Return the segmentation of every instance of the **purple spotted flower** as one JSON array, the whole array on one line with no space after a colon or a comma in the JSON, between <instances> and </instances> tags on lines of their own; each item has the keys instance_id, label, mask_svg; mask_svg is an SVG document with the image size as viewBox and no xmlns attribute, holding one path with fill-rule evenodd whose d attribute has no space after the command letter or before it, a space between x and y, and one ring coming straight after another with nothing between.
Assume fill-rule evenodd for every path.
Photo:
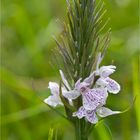
<instances>
[{"instance_id":1,"label":"purple spotted flower","mask_svg":"<svg viewBox=\"0 0 140 140\"><path fill-rule=\"evenodd\" d=\"M92 74L81 83L80 84L80 79L78 82L77 80L76 86L75 88L81 92L82 96L83 106L80 107L78 111L73 113L73 116L77 116L80 119L84 117L85 117L87 121L94 124L98 122L98 118L97 116L101 117L105 117L111 115L120 113L120 111L112 111L111 109L104 107L104 104L105 106L108 95L108 92L115 94L117 94L120 90L120 85L114 80L109 77L111 74L115 72L116 67L112 65L108 66L103 66L99 68L99 66L97 68ZM96 76L100 76L99 77L95 83L94 87L92 88L89 86L94 83L93 82ZM91 80L89 79L93 79L93 81ZM101 60L100 58L99 60ZM97 64L99 65L99 63Z\"/></svg>"},{"instance_id":2,"label":"purple spotted flower","mask_svg":"<svg viewBox=\"0 0 140 140\"><path fill-rule=\"evenodd\" d=\"M102 58L100 53L99 53L97 62L96 71L92 73L95 73L96 76L99 76L99 78L96 82L96 86L103 87L103 88L107 88L107 91L111 93L116 94L120 91L120 85L114 80L109 77L109 76L115 72L116 66L112 65L106 66L101 66L99 69L99 66L103 58Z\"/></svg>"},{"instance_id":3,"label":"purple spotted flower","mask_svg":"<svg viewBox=\"0 0 140 140\"><path fill-rule=\"evenodd\" d=\"M113 111L110 109L103 106L107 103L106 102L108 95L108 88L104 85L103 87L102 85L97 88L98 87L95 87L91 89L90 88L85 85L87 84L81 84L77 86L80 87L82 96L83 106L80 107L78 111L73 113L74 118L75 117L78 117L80 119L84 117L85 117L85 119L91 123L96 124L98 122L98 118L97 116L101 117L105 117L111 115L120 113L120 111Z\"/></svg>"},{"instance_id":4,"label":"purple spotted flower","mask_svg":"<svg viewBox=\"0 0 140 140\"><path fill-rule=\"evenodd\" d=\"M75 117L78 117L80 119L84 117L85 117L85 119L91 123L96 124L98 121L98 117L96 116L102 117L106 117L110 115L118 114L121 112L119 111L113 111L110 109L105 107L101 107L94 110L87 110L82 106L81 106L78 111L73 113L74 118Z\"/></svg>"},{"instance_id":5,"label":"purple spotted flower","mask_svg":"<svg viewBox=\"0 0 140 140\"><path fill-rule=\"evenodd\" d=\"M96 75L100 76L101 77L97 80L96 85L104 88L107 88L107 91L111 93L116 94L120 91L120 85L114 80L109 77L111 74L115 72L116 67L112 65L108 66L103 66L98 70L96 71Z\"/></svg>"},{"instance_id":6,"label":"purple spotted flower","mask_svg":"<svg viewBox=\"0 0 140 140\"><path fill-rule=\"evenodd\" d=\"M59 85L57 83L53 82L49 82L49 84L48 88L50 89L51 93L51 95L43 101L45 102L45 103L53 107L55 107L59 105L63 105L63 104L60 97L59 90ZM67 91L69 93L68 89L69 90L72 92L72 91L64 75L62 71L60 69L60 72L61 78L63 82L67 88L67 89L64 87L62 87L62 94L64 97L66 93L67 95ZM69 101L70 105L71 103L71 98ZM70 94L73 96L75 96L75 94Z\"/></svg>"},{"instance_id":7,"label":"purple spotted flower","mask_svg":"<svg viewBox=\"0 0 140 140\"><path fill-rule=\"evenodd\" d=\"M73 113L74 118L76 116L80 119L84 117L86 118L86 120L94 124L95 124L99 121L98 120L97 116L94 110L87 110L82 106L81 106L78 111Z\"/></svg>"},{"instance_id":8,"label":"purple spotted flower","mask_svg":"<svg viewBox=\"0 0 140 140\"><path fill-rule=\"evenodd\" d=\"M91 123L96 124L98 121L98 116L101 117L105 117L111 115L120 113L120 111L113 111L110 109L105 107L108 95L108 91L110 93L117 94L120 90L120 85L114 80L109 77L111 74L115 72L116 67L112 65L107 66L103 66L99 68L99 63L100 65L101 58L99 57L100 58L97 63L97 67L95 71L94 71L86 78L82 81L82 78L79 79L75 84L73 89L71 88L62 71L60 69L60 73L62 81L64 86L62 88L62 95L66 98L67 98L70 104L73 105L73 100L76 100L80 95L82 98L82 105L78 110L78 111L73 113L74 118L75 117L77 117L80 119L84 117L85 117L85 119ZM59 90L59 86L57 83L51 82L50 81L49 86L52 95L45 99L44 102L54 107L55 107L58 105L63 105L63 104L60 97Z\"/></svg>"},{"instance_id":9,"label":"purple spotted flower","mask_svg":"<svg viewBox=\"0 0 140 140\"><path fill-rule=\"evenodd\" d=\"M105 86L101 87L95 88L90 89L87 85L87 83L83 84L83 83L80 84L79 82L78 88L80 88L82 96L83 104L84 105L80 107L78 111L73 113L73 116L77 117L76 116L80 119L84 117L85 117L88 122L89 120L89 122L94 124L98 122L98 119L97 114L100 117L105 117L111 115L121 113L118 111L113 111L103 106L107 103L106 102L108 95L107 88Z\"/></svg>"},{"instance_id":10,"label":"purple spotted flower","mask_svg":"<svg viewBox=\"0 0 140 140\"><path fill-rule=\"evenodd\" d=\"M43 101L45 102L45 103L51 106L56 107L58 105L63 105L63 103L61 101L59 94L59 85L57 83L53 82L49 82L49 86L48 87L51 91L51 95Z\"/></svg>"}]
</instances>

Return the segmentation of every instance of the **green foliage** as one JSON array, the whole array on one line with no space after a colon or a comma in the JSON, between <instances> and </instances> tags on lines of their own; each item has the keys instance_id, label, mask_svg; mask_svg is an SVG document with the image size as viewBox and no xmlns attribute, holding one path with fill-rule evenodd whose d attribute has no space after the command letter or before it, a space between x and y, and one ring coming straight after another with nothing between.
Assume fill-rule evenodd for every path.
<instances>
[{"instance_id":1,"label":"green foliage","mask_svg":"<svg viewBox=\"0 0 140 140\"><path fill-rule=\"evenodd\" d=\"M106 9L104 8L104 4L102 0L98 2L93 0L67 0L67 5L68 11L67 15L68 19L68 24L64 22L64 30L61 36L61 42L58 42L55 38L58 49L62 58L64 68L63 69L64 72L71 87L73 88L75 84L80 78L84 79L90 75L96 68L98 64L97 65L97 61L99 57L100 52L101 58L101 60L104 56L110 40L109 34L111 34L107 30L101 38L101 33L104 28L105 28L107 23L108 23L108 17L104 22L103 18L106 12ZM72 116L73 112L74 112L82 106L82 98L80 97L76 99L72 102L74 103L74 107L72 107L69 103L69 101L62 96L61 86L61 82L60 84L60 97L62 102L63 102L67 117L74 124L75 128L75 130L76 140L87 140L89 136L89 133L91 125L84 119L82 119L78 120L77 118L73 118ZM62 85L63 83L66 88L66 86L63 82Z\"/></svg>"},{"instance_id":2,"label":"green foliage","mask_svg":"<svg viewBox=\"0 0 140 140\"><path fill-rule=\"evenodd\" d=\"M1 23L2 27L1 36L1 80L1 95L0 93L1 101L1 139L4 140L10 139L11 140L47 140L49 135L50 128L54 130L54 135L57 128L62 128L57 133L58 140L70 140L74 139L74 129L69 122L64 119L41 102L39 98L42 100L50 94L47 89L48 81L52 81L59 79L57 74L58 72L54 65L50 64L51 59L56 60L57 59L52 51L52 48L56 47L55 43L52 38L52 35L58 36L62 30L62 28L60 24L56 22L57 17L61 20L65 19L66 8L66 4L65 0L39 0L41 1L33 0L6 0L2 2ZM113 76L121 85L122 89L120 95L117 97L112 96L108 99L107 104L115 109L124 109L129 105L133 98L133 96L139 94L139 82L138 57L138 47L139 43L138 32L138 20L139 16L138 11L138 1L124 0L105 0L106 7L111 18L109 25L111 26L112 30L110 46L106 54L103 64L106 65L112 63L117 66L117 73ZM139 114L139 96L137 96L135 107L134 107L129 111L121 115L110 117L104 120L105 122L111 130L113 140L138 140ZM107 128L101 125L92 131L95 133L91 133L90 139L101 140L111 139ZM62 108L58 108L58 111L63 113ZM83 42L80 38L78 43Z\"/></svg>"},{"instance_id":3,"label":"green foliage","mask_svg":"<svg viewBox=\"0 0 140 140\"><path fill-rule=\"evenodd\" d=\"M140 133L140 114L139 110L140 98L139 90L140 80L139 68L137 64L137 62L138 64L140 60L140 56L137 56L133 57L133 90L134 96L136 96L135 108L136 118L138 123L136 124L139 126L137 126ZM140 134L139 132L139 136L140 138Z\"/></svg>"},{"instance_id":4,"label":"green foliage","mask_svg":"<svg viewBox=\"0 0 140 140\"><path fill-rule=\"evenodd\" d=\"M106 25L108 22L108 18L104 20L103 21L104 14L105 16L106 10L103 1L99 1L99 2L91 0L78 0L70 1L72 0L67 0L68 14L67 12L68 18L68 25L66 22L64 25L64 30L61 37L61 42L56 41L57 44L61 54L63 61L65 74L70 84L74 81L75 82L80 78L82 77L83 79L89 75L95 67L96 62L99 51L100 52L103 57L104 55L110 39L109 38L109 31L106 31L105 35L101 38L101 33L104 29Z\"/></svg>"}]
</instances>

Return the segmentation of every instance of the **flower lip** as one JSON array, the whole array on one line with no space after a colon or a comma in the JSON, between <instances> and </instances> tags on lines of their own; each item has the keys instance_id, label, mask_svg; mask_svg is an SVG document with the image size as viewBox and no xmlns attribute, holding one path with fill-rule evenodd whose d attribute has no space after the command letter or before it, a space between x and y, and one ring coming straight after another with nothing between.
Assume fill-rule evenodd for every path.
<instances>
[{"instance_id":1,"label":"flower lip","mask_svg":"<svg viewBox=\"0 0 140 140\"><path fill-rule=\"evenodd\" d=\"M89 110L93 110L100 106L104 105L106 102L107 97L108 95L105 89L95 88L97 89L90 89L86 91L88 92L84 92L86 93L82 95L83 97L83 105L85 109Z\"/></svg>"}]
</instances>

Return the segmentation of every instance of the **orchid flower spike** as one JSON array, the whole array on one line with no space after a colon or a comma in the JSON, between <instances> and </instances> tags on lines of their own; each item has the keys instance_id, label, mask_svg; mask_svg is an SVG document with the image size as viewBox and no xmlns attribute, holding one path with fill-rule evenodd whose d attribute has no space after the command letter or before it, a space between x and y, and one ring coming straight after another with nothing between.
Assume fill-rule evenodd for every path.
<instances>
[{"instance_id":1,"label":"orchid flower spike","mask_svg":"<svg viewBox=\"0 0 140 140\"><path fill-rule=\"evenodd\" d=\"M62 81L64 85L62 88L62 94L64 98L68 99L69 102L72 106L72 100L76 100L80 95L82 98L82 105L77 111L73 113L73 117L77 117L80 119L84 117L85 117L86 120L94 124L98 122L98 117L105 117L111 115L120 113L120 111L113 111L110 109L105 107L108 95L108 92L115 94L119 92L120 90L120 85L114 80L109 77L111 74L115 72L116 67L112 65L108 65L110 66L103 66L94 71L86 78L82 81L81 82L82 78L79 79L75 84L74 88L72 89L69 84L62 70L60 70L60 73ZM51 94L48 98L44 100L44 102L54 107L55 107L58 105L63 105L63 104L60 97L59 90L59 86L58 84L53 82L49 82L49 89L51 90ZM94 81L96 76L98 76L98 80ZM95 82L93 87L90 85L93 85L93 82Z\"/></svg>"}]
</instances>

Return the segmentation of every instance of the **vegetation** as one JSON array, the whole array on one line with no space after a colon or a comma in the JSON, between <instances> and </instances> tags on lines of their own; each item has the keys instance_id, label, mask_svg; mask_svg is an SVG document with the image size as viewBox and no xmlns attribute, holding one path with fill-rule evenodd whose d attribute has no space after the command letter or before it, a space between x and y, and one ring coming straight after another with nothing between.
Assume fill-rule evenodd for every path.
<instances>
[{"instance_id":1,"label":"vegetation","mask_svg":"<svg viewBox=\"0 0 140 140\"><path fill-rule=\"evenodd\" d=\"M73 127L69 122L52 110L45 104L42 102L51 92L47 89L48 81L55 81L60 79L56 63L59 59L54 52L56 45L52 37L54 35L59 38L60 34L63 32L63 28L58 19L62 21L66 20L66 4L65 0L39 0L41 1L33 0L6 0L2 2L1 23L2 27L1 34L1 103L1 140L52 140L50 139L58 140L70 140L74 139L74 131ZM122 89L118 96L111 95L106 104L116 110L123 110L132 104L134 98L136 95L136 101L130 110L123 114L115 116L111 116L98 124L91 134L90 139L103 140L138 140L140 129L139 102L140 102L139 87L139 65L138 46L140 45L138 37L138 16L138 1L122 0L123 1L117 0L112 1L110 0L104 0L110 17L109 25L111 26L111 41L105 58L102 64L106 65L111 64L115 64L117 67L117 73L115 73L113 78L120 83ZM61 107L57 109L60 112L65 112Z\"/></svg>"}]
</instances>

